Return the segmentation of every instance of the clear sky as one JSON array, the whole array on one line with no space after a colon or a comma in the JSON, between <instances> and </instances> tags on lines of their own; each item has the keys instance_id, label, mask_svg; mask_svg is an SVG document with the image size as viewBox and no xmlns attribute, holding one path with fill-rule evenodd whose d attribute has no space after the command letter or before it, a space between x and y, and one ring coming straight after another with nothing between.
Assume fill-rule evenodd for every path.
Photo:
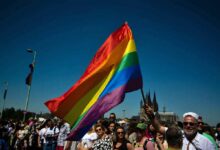
<instances>
[{"instance_id":1,"label":"clear sky","mask_svg":"<svg viewBox=\"0 0 220 150\"><path fill-rule=\"evenodd\" d=\"M183 112L193 111L203 116L204 120L213 125L220 121L220 48L220 1L192 0L135 0L115 0L111 1L95 0L46 0L10 0L0 0L0 65L1 101L0 105L2 108L4 81L8 81L9 85L5 107L12 107L24 109L27 90L25 83L25 79L29 71L28 65L32 62L32 55L26 52L26 48L31 48L37 51L36 64L32 85L30 100L28 110L35 112L48 112L44 102L50 99L61 95L71 87L80 77L96 52L108 36L126 21L127 21L132 29L136 43L138 53L143 77L145 91L151 91L151 96L155 90L156 93L160 111L162 111L162 107L166 105L166 110L175 112L182 117ZM140 90L126 95L125 101L110 112L115 112L120 118L124 109L126 118L138 114L141 97Z\"/></svg>"}]
</instances>

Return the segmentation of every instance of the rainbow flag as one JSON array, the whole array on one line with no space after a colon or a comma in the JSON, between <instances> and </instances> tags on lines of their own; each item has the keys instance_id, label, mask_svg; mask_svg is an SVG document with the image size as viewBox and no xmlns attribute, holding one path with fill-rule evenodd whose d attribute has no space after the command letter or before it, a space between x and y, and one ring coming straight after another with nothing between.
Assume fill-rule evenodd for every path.
<instances>
[{"instance_id":1,"label":"rainbow flag","mask_svg":"<svg viewBox=\"0 0 220 150\"><path fill-rule=\"evenodd\" d=\"M119 104L123 101L126 92L130 92L142 88L142 77L139 64L135 43L133 37L132 32L127 23L125 23L117 30L111 34L97 52L86 70L79 80L64 94L61 96L48 101L45 104L52 113L68 122L71 126L71 132L68 138L70 140L80 140L82 137L101 116L115 106Z\"/></svg>"}]
</instances>

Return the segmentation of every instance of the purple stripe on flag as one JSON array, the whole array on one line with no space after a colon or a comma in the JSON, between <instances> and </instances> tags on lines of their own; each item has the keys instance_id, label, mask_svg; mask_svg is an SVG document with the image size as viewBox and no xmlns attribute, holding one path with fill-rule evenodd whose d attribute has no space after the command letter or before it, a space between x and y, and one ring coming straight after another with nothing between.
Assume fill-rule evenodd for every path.
<instances>
[{"instance_id":1,"label":"purple stripe on flag","mask_svg":"<svg viewBox=\"0 0 220 150\"><path fill-rule=\"evenodd\" d=\"M128 81L128 83L127 84L116 89L110 93L98 100L94 105L87 113L82 119L78 125L69 135L67 139L70 140L80 140L83 136L92 126L100 117L114 107L119 104L124 100L125 94L127 92L133 91L139 89L141 86L142 88L142 79L141 77L139 78Z\"/></svg>"}]
</instances>

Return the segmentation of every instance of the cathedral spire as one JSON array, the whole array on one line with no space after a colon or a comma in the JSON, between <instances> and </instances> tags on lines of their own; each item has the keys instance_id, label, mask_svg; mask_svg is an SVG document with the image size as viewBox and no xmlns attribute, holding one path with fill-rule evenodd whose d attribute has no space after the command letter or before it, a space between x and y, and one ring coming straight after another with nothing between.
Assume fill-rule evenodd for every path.
<instances>
[{"instance_id":1,"label":"cathedral spire","mask_svg":"<svg viewBox=\"0 0 220 150\"><path fill-rule=\"evenodd\" d=\"M152 106L152 103L150 93L150 88L148 94L146 94L146 98L147 102L146 103L150 106Z\"/></svg>"},{"instance_id":2,"label":"cathedral spire","mask_svg":"<svg viewBox=\"0 0 220 150\"><path fill-rule=\"evenodd\" d=\"M154 112L158 112L158 104L156 99L156 95L154 91L153 102L153 104Z\"/></svg>"}]
</instances>

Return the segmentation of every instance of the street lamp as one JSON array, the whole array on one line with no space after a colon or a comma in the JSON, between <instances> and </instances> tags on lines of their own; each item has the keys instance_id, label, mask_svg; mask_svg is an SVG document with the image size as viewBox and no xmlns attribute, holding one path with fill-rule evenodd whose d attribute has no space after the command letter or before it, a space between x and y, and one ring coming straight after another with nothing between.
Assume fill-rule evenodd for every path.
<instances>
[{"instance_id":1,"label":"street lamp","mask_svg":"<svg viewBox=\"0 0 220 150\"><path fill-rule=\"evenodd\" d=\"M31 49L27 49L27 53L28 52L33 54L33 58L32 62L29 66L30 68L30 72L26 79L27 91L27 95L25 105L24 112L23 121L25 121L26 117L26 115L28 108L29 101L31 88L31 84L34 70L35 64L36 55L36 51L35 51Z\"/></svg>"}]
</instances>

